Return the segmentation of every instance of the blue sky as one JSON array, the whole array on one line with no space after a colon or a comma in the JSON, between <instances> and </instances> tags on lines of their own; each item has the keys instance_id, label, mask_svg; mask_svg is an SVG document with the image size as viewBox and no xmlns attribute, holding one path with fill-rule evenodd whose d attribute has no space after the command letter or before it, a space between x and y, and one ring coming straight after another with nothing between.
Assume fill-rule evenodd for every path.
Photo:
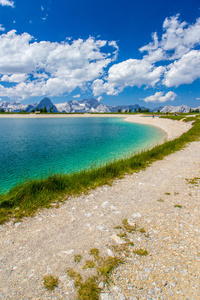
<instances>
[{"instance_id":1,"label":"blue sky","mask_svg":"<svg viewBox=\"0 0 200 300\"><path fill-rule=\"evenodd\" d=\"M106 105L131 104L137 104L151 108L166 105L179 105L183 104L193 107L200 106L200 2L195 0L189 1L131 0L100 1L82 0L68 1L56 0L0 0L0 101L7 100L15 100L27 103L37 102L46 96L50 97L54 103L58 103L92 97L96 98Z\"/></svg>"}]
</instances>

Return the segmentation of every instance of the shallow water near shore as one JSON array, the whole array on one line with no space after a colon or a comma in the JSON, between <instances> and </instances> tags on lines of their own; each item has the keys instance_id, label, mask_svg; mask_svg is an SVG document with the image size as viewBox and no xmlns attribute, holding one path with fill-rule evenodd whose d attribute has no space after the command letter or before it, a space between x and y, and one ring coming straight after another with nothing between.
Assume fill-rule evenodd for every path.
<instances>
[{"instance_id":1,"label":"shallow water near shore","mask_svg":"<svg viewBox=\"0 0 200 300\"><path fill-rule=\"evenodd\" d=\"M166 138L165 132L158 128L145 125L129 123L120 118L108 118L79 118L35 119L0 119L0 164L1 168L0 177L0 193L4 192L19 183L29 179L44 177L56 173L70 173L93 167L97 167L113 160L129 156L140 151L153 146Z\"/></svg>"}]
</instances>

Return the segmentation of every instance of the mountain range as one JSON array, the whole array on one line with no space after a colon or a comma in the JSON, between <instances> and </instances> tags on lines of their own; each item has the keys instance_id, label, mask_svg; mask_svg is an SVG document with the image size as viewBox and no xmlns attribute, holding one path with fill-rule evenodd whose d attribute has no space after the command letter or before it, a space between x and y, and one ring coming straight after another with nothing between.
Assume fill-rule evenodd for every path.
<instances>
[{"instance_id":1,"label":"mountain range","mask_svg":"<svg viewBox=\"0 0 200 300\"><path fill-rule=\"evenodd\" d=\"M73 100L63 103L55 104L47 97L43 99L38 103L24 105L19 102L4 101L0 103L0 110L2 109L6 112L19 112L24 111L29 112L44 109L45 107L48 112L51 110L53 112L66 113L72 113L76 112L81 113L102 113L117 112L120 110L122 112L131 110L132 112L137 111L140 107L143 111L148 108L142 106L142 107L137 104L133 105L120 105L116 106L108 105L107 106L101 103L97 100L92 98L79 100L80 101ZM190 107L185 105L177 106L173 106L170 105L162 107L164 106L157 107L153 109L149 109L149 111L154 112L160 111L161 112L186 112L186 113L190 111ZM198 107L193 110L200 109L200 107Z\"/></svg>"}]
</instances>

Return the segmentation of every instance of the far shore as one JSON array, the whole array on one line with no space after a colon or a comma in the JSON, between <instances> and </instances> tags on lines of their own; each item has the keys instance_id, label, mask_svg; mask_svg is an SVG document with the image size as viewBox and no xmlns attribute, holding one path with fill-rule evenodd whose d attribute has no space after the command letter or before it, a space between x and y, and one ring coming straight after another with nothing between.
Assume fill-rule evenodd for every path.
<instances>
[{"instance_id":1,"label":"far shore","mask_svg":"<svg viewBox=\"0 0 200 300\"><path fill-rule=\"evenodd\" d=\"M154 126L158 127L163 130L167 133L167 137L166 140L168 141L177 138L189 130L192 126L190 122L177 121L165 119L163 119L156 117L154 118L150 116L145 116L141 114L137 115L130 115L126 116L123 114L89 114L86 113L82 114L0 114L0 118L18 118L29 119L34 118L32 119L45 118L82 118L99 117L120 118L124 118L124 120L129 122Z\"/></svg>"}]
</instances>

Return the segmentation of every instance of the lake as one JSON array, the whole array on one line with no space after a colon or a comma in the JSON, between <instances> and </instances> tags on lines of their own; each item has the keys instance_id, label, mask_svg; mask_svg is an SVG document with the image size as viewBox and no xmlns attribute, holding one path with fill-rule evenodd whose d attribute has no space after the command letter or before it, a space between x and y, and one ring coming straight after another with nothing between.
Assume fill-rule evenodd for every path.
<instances>
[{"instance_id":1,"label":"lake","mask_svg":"<svg viewBox=\"0 0 200 300\"><path fill-rule=\"evenodd\" d=\"M166 137L165 133L158 128L145 125L137 124L126 122L121 118L97 118L79 118L73 118L12 119L0 119L0 165L1 169L0 176L0 193L4 192L19 183L28 179L44 177L56 173L70 173L102 165L113 160L129 156L135 153L155 145Z\"/></svg>"}]
</instances>

